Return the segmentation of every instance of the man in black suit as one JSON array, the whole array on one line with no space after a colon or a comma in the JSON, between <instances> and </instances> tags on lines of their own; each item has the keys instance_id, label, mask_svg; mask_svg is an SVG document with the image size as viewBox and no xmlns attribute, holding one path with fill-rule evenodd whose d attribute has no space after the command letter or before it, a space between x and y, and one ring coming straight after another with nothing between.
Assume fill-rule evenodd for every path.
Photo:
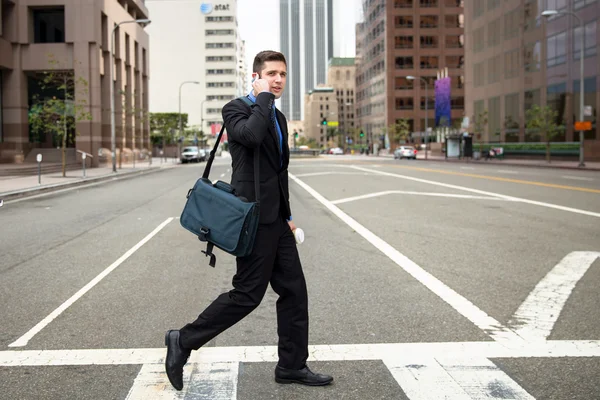
<instances>
[{"instance_id":1,"label":"man in black suit","mask_svg":"<svg viewBox=\"0 0 600 400\"><path fill-rule=\"evenodd\" d=\"M281 97L286 84L287 68L284 54L272 51L263 51L255 57L253 65L253 89L248 97L253 104L249 105L237 98L224 106L222 113L227 131L232 162L232 185L240 195L252 201L256 199L254 185L254 150L259 147L260 197L260 218L253 251L249 256L237 258L237 270L232 282L234 289L221 295L192 322L180 329L168 331L166 337L167 352L166 371L171 384L179 391L183 388L182 372L191 350L196 350L252 312L260 304L269 283L279 297L277 302L278 346L279 361L275 370L275 380L279 383L298 383L315 386L327 385L333 381L331 376L313 373L306 365L308 354L308 302L306 285L293 233L296 228L291 215L289 200L288 181L289 148L287 144L287 125L285 116L275 108L274 100Z\"/></svg>"}]
</instances>

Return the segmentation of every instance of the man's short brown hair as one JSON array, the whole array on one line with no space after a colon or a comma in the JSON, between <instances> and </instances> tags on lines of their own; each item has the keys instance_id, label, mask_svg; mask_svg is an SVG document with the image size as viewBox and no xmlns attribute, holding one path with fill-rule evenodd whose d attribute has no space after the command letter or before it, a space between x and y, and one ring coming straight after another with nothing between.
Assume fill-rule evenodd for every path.
<instances>
[{"instance_id":1,"label":"man's short brown hair","mask_svg":"<svg viewBox=\"0 0 600 400\"><path fill-rule=\"evenodd\" d=\"M282 53L274 51L268 50L260 52L256 55L253 64L253 72L261 74L260 73L264 67L264 63L268 61L281 61L287 66L285 57Z\"/></svg>"}]
</instances>

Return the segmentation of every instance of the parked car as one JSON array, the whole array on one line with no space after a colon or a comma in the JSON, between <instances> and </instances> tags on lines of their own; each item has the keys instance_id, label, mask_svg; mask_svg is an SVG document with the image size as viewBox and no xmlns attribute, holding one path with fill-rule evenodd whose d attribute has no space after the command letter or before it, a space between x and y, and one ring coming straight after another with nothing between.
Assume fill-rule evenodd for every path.
<instances>
[{"instance_id":1,"label":"parked car","mask_svg":"<svg viewBox=\"0 0 600 400\"><path fill-rule=\"evenodd\" d=\"M206 151L196 146L189 146L182 149L180 157L182 163L193 162L200 162L206 160Z\"/></svg>"},{"instance_id":2,"label":"parked car","mask_svg":"<svg viewBox=\"0 0 600 400\"><path fill-rule=\"evenodd\" d=\"M414 147L410 146L399 146L394 152L394 159L404 159L402 158L414 159L416 160L417 155L417 151Z\"/></svg>"},{"instance_id":3,"label":"parked car","mask_svg":"<svg viewBox=\"0 0 600 400\"><path fill-rule=\"evenodd\" d=\"M328 153L328 154L339 155L343 155L344 153L343 149L342 149L338 147L334 148L331 148Z\"/></svg>"}]
</instances>

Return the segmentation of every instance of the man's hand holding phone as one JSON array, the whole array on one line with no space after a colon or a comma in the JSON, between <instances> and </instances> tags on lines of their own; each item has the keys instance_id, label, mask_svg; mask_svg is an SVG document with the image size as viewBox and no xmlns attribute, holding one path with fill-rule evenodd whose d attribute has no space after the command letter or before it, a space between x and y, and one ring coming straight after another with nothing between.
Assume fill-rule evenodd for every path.
<instances>
[{"instance_id":1,"label":"man's hand holding phone","mask_svg":"<svg viewBox=\"0 0 600 400\"><path fill-rule=\"evenodd\" d=\"M254 96L257 96L259 93L264 92L268 92L270 91L270 87L269 82L265 79L263 79L259 78L255 73L253 76L252 86L254 91Z\"/></svg>"}]
</instances>

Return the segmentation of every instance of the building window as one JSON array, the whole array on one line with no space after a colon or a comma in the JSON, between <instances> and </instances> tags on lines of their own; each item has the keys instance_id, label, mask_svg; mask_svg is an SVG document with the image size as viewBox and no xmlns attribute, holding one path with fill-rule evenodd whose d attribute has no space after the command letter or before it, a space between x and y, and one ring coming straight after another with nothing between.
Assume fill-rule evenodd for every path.
<instances>
[{"instance_id":1,"label":"building window","mask_svg":"<svg viewBox=\"0 0 600 400\"><path fill-rule=\"evenodd\" d=\"M413 6L413 0L395 0L394 3L394 7L397 8L412 8Z\"/></svg>"},{"instance_id":2,"label":"building window","mask_svg":"<svg viewBox=\"0 0 600 400\"><path fill-rule=\"evenodd\" d=\"M65 42L65 14L64 7L52 7L54 8L32 9L33 17L33 21L34 43L60 43Z\"/></svg>"},{"instance_id":3,"label":"building window","mask_svg":"<svg viewBox=\"0 0 600 400\"><path fill-rule=\"evenodd\" d=\"M547 39L547 66L550 67L565 63L566 61L566 32L562 32Z\"/></svg>"},{"instance_id":4,"label":"building window","mask_svg":"<svg viewBox=\"0 0 600 400\"><path fill-rule=\"evenodd\" d=\"M408 80L407 78L403 77L396 77L395 80L395 89L398 90L410 90L414 89L414 81L412 80Z\"/></svg>"},{"instance_id":5,"label":"building window","mask_svg":"<svg viewBox=\"0 0 600 400\"><path fill-rule=\"evenodd\" d=\"M487 10L489 11L495 9L500 4L500 0L487 0Z\"/></svg>"},{"instance_id":6,"label":"building window","mask_svg":"<svg viewBox=\"0 0 600 400\"><path fill-rule=\"evenodd\" d=\"M413 28L413 17L411 16L395 16L394 20L395 22L395 27L398 28Z\"/></svg>"},{"instance_id":7,"label":"building window","mask_svg":"<svg viewBox=\"0 0 600 400\"><path fill-rule=\"evenodd\" d=\"M489 99L488 104L488 125L490 136L490 140L499 140L501 131L500 108L500 97L494 97Z\"/></svg>"},{"instance_id":8,"label":"building window","mask_svg":"<svg viewBox=\"0 0 600 400\"><path fill-rule=\"evenodd\" d=\"M547 0L546 9L551 10L563 11L566 10L567 4L567 0Z\"/></svg>"},{"instance_id":9,"label":"building window","mask_svg":"<svg viewBox=\"0 0 600 400\"><path fill-rule=\"evenodd\" d=\"M488 26L488 45L491 47L498 45L500 43L502 35L501 28L502 30L502 22L501 18L497 18L497 19L491 22Z\"/></svg>"},{"instance_id":10,"label":"building window","mask_svg":"<svg viewBox=\"0 0 600 400\"><path fill-rule=\"evenodd\" d=\"M425 8L430 8L437 7L438 5L438 0L420 0L420 7Z\"/></svg>"},{"instance_id":11,"label":"building window","mask_svg":"<svg viewBox=\"0 0 600 400\"><path fill-rule=\"evenodd\" d=\"M458 69L463 68L464 64L464 56L446 56L446 66L447 68L451 68Z\"/></svg>"},{"instance_id":12,"label":"building window","mask_svg":"<svg viewBox=\"0 0 600 400\"><path fill-rule=\"evenodd\" d=\"M230 74L234 74L236 70L232 69L209 69L205 71L207 75L213 75Z\"/></svg>"},{"instance_id":13,"label":"building window","mask_svg":"<svg viewBox=\"0 0 600 400\"><path fill-rule=\"evenodd\" d=\"M540 97L540 89L525 91L524 96L524 115L526 115L526 111L532 108L533 105L541 106ZM540 138L538 130L531 130L525 129L525 142L532 141L539 141Z\"/></svg>"},{"instance_id":14,"label":"building window","mask_svg":"<svg viewBox=\"0 0 600 400\"><path fill-rule=\"evenodd\" d=\"M420 47L423 48L438 48L438 37L436 36L421 36L420 39Z\"/></svg>"},{"instance_id":15,"label":"building window","mask_svg":"<svg viewBox=\"0 0 600 400\"><path fill-rule=\"evenodd\" d=\"M235 48L234 43L206 43L206 49L210 49L229 48Z\"/></svg>"},{"instance_id":16,"label":"building window","mask_svg":"<svg viewBox=\"0 0 600 400\"><path fill-rule=\"evenodd\" d=\"M210 30L206 29L205 32L206 36L221 35L233 35L234 33L234 31L230 29L226 29Z\"/></svg>"},{"instance_id":17,"label":"building window","mask_svg":"<svg viewBox=\"0 0 600 400\"><path fill-rule=\"evenodd\" d=\"M504 64L505 78L508 79L520 76L519 75L519 66L520 68L519 59L519 49L515 49L504 54Z\"/></svg>"},{"instance_id":18,"label":"building window","mask_svg":"<svg viewBox=\"0 0 600 400\"><path fill-rule=\"evenodd\" d=\"M233 56L206 56L206 61L208 62L212 62L231 61L235 61Z\"/></svg>"},{"instance_id":19,"label":"building window","mask_svg":"<svg viewBox=\"0 0 600 400\"><path fill-rule=\"evenodd\" d=\"M445 43L446 48L463 48L464 46L464 35L447 35L446 38L446 45Z\"/></svg>"},{"instance_id":20,"label":"building window","mask_svg":"<svg viewBox=\"0 0 600 400\"><path fill-rule=\"evenodd\" d=\"M413 110L414 108L413 98L411 97L404 97L400 98L396 98L395 100L396 110Z\"/></svg>"},{"instance_id":21,"label":"building window","mask_svg":"<svg viewBox=\"0 0 600 400\"><path fill-rule=\"evenodd\" d=\"M504 15L504 40L509 39L515 37L519 34L520 29L519 28L519 15L518 13L519 9L516 9Z\"/></svg>"},{"instance_id":22,"label":"building window","mask_svg":"<svg viewBox=\"0 0 600 400\"><path fill-rule=\"evenodd\" d=\"M464 97L452 97L451 100L451 109L457 109L461 110L465 108L465 106Z\"/></svg>"},{"instance_id":23,"label":"building window","mask_svg":"<svg viewBox=\"0 0 600 400\"><path fill-rule=\"evenodd\" d=\"M428 96L427 98L427 102L426 104L425 97L421 97L420 100L420 108L421 110L425 110L427 105L427 109L430 110L434 110L435 108L435 100L432 96Z\"/></svg>"},{"instance_id":24,"label":"building window","mask_svg":"<svg viewBox=\"0 0 600 400\"><path fill-rule=\"evenodd\" d=\"M420 68L423 69L437 69L439 66L439 58L436 56L421 56L420 59Z\"/></svg>"},{"instance_id":25,"label":"building window","mask_svg":"<svg viewBox=\"0 0 600 400\"><path fill-rule=\"evenodd\" d=\"M566 107L567 103L566 98L566 83L561 83L547 87L547 93L546 104L552 109L557 112L557 120L553 121L558 125L565 125L567 116L566 111ZM558 137L553 140L560 141L564 141L566 138L563 131L562 137Z\"/></svg>"},{"instance_id":26,"label":"building window","mask_svg":"<svg viewBox=\"0 0 600 400\"><path fill-rule=\"evenodd\" d=\"M464 0L445 0L445 6L448 7L458 7L463 8L464 6Z\"/></svg>"},{"instance_id":27,"label":"building window","mask_svg":"<svg viewBox=\"0 0 600 400\"><path fill-rule=\"evenodd\" d=\"M534 72L540 70L541 54L541 45L539 41L537 43L531 44L526 45L524 49L524 67L526 72Z\"/></svg>"},{"instance_id":28,"label":"building window","mask_svg":"<svg viewBox=\"0 0 600 400\"><path fill-rule=\"evenodd\" d=\"M483 62L479 62L481 63L478 63L473 66L474 70L474 86L477 87L483 86L485 84L485 80L484 76L485 72L485 63Z\"/></svg>"},{"instance_id":29,"label":"building window","mask_svg":"<svg viewBox=\"0 0 600 400\"><path fill-rule=\"evenodd\" d=\"M438 16L434 15L426 15L420 17L420 28L437 28L438 26Z\"/></svg>"},{"instance_id":30,"label":"building window","mask_svg":"<svg viewBox=\"0 0 600 400\"><path fill-rule=\"evenodd\" d=\"M234 20L235 19L231 16L209 16L205 17L205 19L206 22L233 22Z\"/></svg>"},{"instance_id":31,"label":"building window","mask_svg":"<svg viewBox=\"0 0 600 400\"><path fill-rule=\"evenodd\" d=\"M412 49L413 47L413 36L396 36L395 39L395 48L398 49Z\"/></svg>"},{"instance_id":32,"label":"building window","mask_svg":"<svg viewBox=\"0 0 600 400\"><path fill-rule=\"evenodd\" d=\"M235 87L235 83L233 82L207 82L206 85L207 88L218 88L231 87Z\"/></svg>"},{"instance_id":33,"label":"building window","mask_svg":"<svg viewBox=\"0 0 600 400\"><path fill-rule=\"evenodd\" d=\"M473 11L473 16L476 18L482 15L485 11L485 5L484 1L480 0L478 1L472 1Z\"/></svg>"},{"instance_id":34,"label":"building window","mask_svg":"<svg viewBox=\"0 0 600 400\"><path fill-rule=\"evenodd\" d=\"M596 20L592 22L587 24L583 27L585 34L583 39L584 41L584 57L596 55L597 51L596 30L597 24ZM581 34L582 28L577 26L574 30L573 41L573 51L574 59L579 59L581 54Z\"/></svg>"},{"instance_id":35,"label":"building window","mask_svg":"<svg viewBox=\"0 0 600 400\"><path fill-rule=\"evenodd\" d=\"M505 96L505 118L504 122L505 134L505 142L519 142L519 93L513 93Z\"/></svg>"},{"instance_id":36,"label":"building window","mask_svg":"<svg viewBox=\"0 0 600 400\"><path fill-rule=\"evenodd\" d=\"M475 52L479 52L483 50L485 46L485 27L482 27L476 30L475 30L473 34L474 38L473 45L473 51Z\"/></svg>"},{"instance_id":37,"label":"building window","mask_svg":"<svg viewBox=\"0 0 600 400\"><path fill-rule=\"evenodd\" d=\"M446 15L445 18L445 27L448 28L464 28L464 15L462 14L458 14L454 15Z\"/></svg>"},{"instance_id":38,"label":"building window","mask_svg":"<svg viewBox=\"0 0 600 400\"><path fill-rule=\"evenodd\" d=\"M597 0L575 0L573 4L574 4L574 10L576 10L585 7L585 6L593 4L597 2Z\"/></svg>"},{"instance_id":39,"label":"building window","mask_svg":"<svg viewBox=\"0 0 600 400\"><path fill-rule=\"evenodd\" d=\"M496 56L488 59L488 84L496 83L500 81L502 68L501 61L501 56Z\"/></svg>"},{"instance_id":40,"label":"building window","mask_svg":"<svg viewBox=\"0 0 600 400\"><path fill-rule=\"evenodd\" d=\"M395 63L396 69L413 69L414 67L413 61L413 57L396 57L395 59Z\"/></svg>"}]
</instances>

